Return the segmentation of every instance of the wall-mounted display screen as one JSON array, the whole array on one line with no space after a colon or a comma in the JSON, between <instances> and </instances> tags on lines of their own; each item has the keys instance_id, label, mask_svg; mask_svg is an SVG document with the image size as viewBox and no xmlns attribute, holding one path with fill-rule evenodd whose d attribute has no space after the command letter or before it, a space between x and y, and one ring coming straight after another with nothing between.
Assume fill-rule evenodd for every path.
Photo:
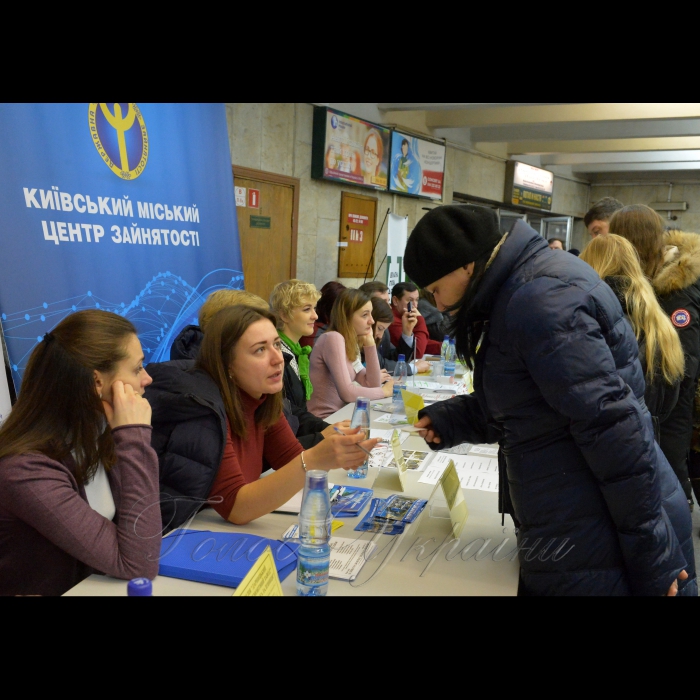
<instances>
[{"instance_id":1,"label":"wall-mounted display screen","mask_svg":"<svg viewBox=\"0 0 700 700\"><path fill-rule=\"evenodd\" d=\"M392 131L389 190L396 193L412 195L434 199L442 199L446 148L443 144L419 138L397 131Z\"/></svg>"},{"instance_id":2,"label":"wall-mounted display screen","mask_svg":"<svg viewBox=\"0 0 700 700\"><path fill-rule=\"evenodd\" d=\"M326 107L315 107L314 115L311 177L366 187L377 190L386 190L388 185L388 174L390 139L390 130L381 126Z\"/></svg>"},{"instance_id":3,"label":"wall-mounted display screen","mask_svg":"<svg viewBox=\"0 0 700 700\"><path fill-rule=\"evenodd\" d=\"M504 199L505 203L514 205L525 206L548 211L552 210L554 176L552 172L515 161L508 161L506 175L506 189Z\"/></svg>"}]
</instances>

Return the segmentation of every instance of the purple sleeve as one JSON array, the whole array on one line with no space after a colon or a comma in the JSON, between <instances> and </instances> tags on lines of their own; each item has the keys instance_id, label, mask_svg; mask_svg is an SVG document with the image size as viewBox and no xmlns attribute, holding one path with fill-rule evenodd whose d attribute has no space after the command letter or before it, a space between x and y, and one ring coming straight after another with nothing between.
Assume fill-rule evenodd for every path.
<instances>
[{"instance_id":1,"label":"purple sleeve","mask_svg":"<svg viewBox=\"0 0 700 700\"><path fill-rule=\"evenodd\" d=\"M161 524L157 457L150 445L151 426L121 426L113 431L117 461L108 474L116 509L115 521L109 521L91 508L78 491L74 477L68 468L44 455L36 453L9 458L3 466L0 501L6 510L35 529L44 537L73 557L104 574L123 579L138 577L154 578L157 574L161 542Z\"/></svg>"}]
</instances>

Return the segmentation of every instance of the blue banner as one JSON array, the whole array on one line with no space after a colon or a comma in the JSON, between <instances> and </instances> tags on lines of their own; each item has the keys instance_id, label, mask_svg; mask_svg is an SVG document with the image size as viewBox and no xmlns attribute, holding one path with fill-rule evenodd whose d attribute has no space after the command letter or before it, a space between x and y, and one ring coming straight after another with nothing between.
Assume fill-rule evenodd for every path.
<instances>
[{"instance_id":1,"label":"blue banner","mask_svg":"<svg viewBox=\"0 0 700 700\"><path fill-rule=\"evenodd\" d=\"M199 307L211 290L244 287L224 104L85 103L81 104L0 104L0 316L17 387L30 353L41 338L71 312L87 308L99 308L117 313L131 320L138 329L147 362L168 360L171 343L186 324L195 323Z\"/></svg>"}]
</instances>

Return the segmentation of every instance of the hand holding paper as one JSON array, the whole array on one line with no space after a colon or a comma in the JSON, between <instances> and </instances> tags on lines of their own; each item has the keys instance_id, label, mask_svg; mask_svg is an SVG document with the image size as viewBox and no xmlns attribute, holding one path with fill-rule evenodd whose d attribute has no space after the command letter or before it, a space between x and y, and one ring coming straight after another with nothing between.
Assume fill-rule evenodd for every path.
<instances>
[{"instance_id":1,"label":"hand holding paper","mask_svg":"<svg viewBox=\"0 0 700 700\"><path fill-rule=\"evenodd\" d=\"M406 390L402 390L402 397L407 418L409 425L414 425L418 420L418 412L426 407L422 396Z\"/></svg>"}]
</instances>

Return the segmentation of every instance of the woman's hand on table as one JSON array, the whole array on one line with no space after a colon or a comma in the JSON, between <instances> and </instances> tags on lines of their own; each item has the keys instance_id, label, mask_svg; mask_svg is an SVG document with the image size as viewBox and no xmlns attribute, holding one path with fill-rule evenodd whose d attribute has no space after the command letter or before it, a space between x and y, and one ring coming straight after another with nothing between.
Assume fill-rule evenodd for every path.
<instances>
[{"instance_id":1,"label":"woman's hand on table","mask_svg":"<svg viewBox=\"0 0 700 700\"><path fill-rule=\"evenodd\" d=\"M424 438L427 443L441 444L442 440L439 434L433 425L429 416L425 416L418 421L413 427L420 429L420 436Z\"/></svg>"},{"instance_id":2,"label":"woman's hand on table","mask_svg":"<svg viewBox=\"0 0 700 700\"><path fill-rule=\"evenodd\" d=\"M415 364L416 369L417 373L423 373L432 372L432 367L430 363L424 360L418 360Z\"/></svg>"},{"instance_id":3,"label":"woman's hand on table","mask_svg":"<svg viewBox=\"0 0 700 700\"><path fill-rule=\"evenodd\" d=\"M386 369L382 369L380 370L381 378L381 383L383 384L387 382L388 381L392 380L392 376Z\"/></svg>"},{"instance_id":4,"label":"woman's hand on table","mask_svg":"<svg viewBox=\"0 0 700 700\"><path fill-rule=\"evenodd\" d=\"M384 397L389 397L393 396L394 383L393 379L391 379L382 385L383 393Z\"/></svg>"},{"instance_id":5,"label":"woman's hand on table","mask_svg":"<svg viewBox=\"0 0 700 700\"><path fill-rule=\"evenodd\" d=\"M107 420L112 429L125 425L150 425L152 412L151 407L147 400L136 393L131 385L125 384L120 380L116 380L112 385L112 404L102 401Z\"/></svg>"},{"instance_id":6,"label":"woman's hand on table","mask_svg":"<svg viewBox=\"0 0 700 700\"><path fill-rule=\"evenodd\" d=\"M361 444L367 451L371 451L381 440L377 438L366 440L366 435L360 428L352 429L348 428L343 435L335 433L318 444L305 452L305 459L308 469L318 469L326 471L339 468L346 470L356 469L364 463L369 457L357 446Z\"/></svg>"},{"instance_id":7,"label":"woman's hand on table","mask_svg":"<svg viewBox=\"0 0 700 700\"><path fill-rule=\"evenodd\" d=\"M320 433L325 437L323 438L328 438L332 436L337 434L336 429L340 430L340 432L344 434L345 432L350 430L351 422L350 420L345 420L329 426Z\"/></svg>"}]
</instances>

